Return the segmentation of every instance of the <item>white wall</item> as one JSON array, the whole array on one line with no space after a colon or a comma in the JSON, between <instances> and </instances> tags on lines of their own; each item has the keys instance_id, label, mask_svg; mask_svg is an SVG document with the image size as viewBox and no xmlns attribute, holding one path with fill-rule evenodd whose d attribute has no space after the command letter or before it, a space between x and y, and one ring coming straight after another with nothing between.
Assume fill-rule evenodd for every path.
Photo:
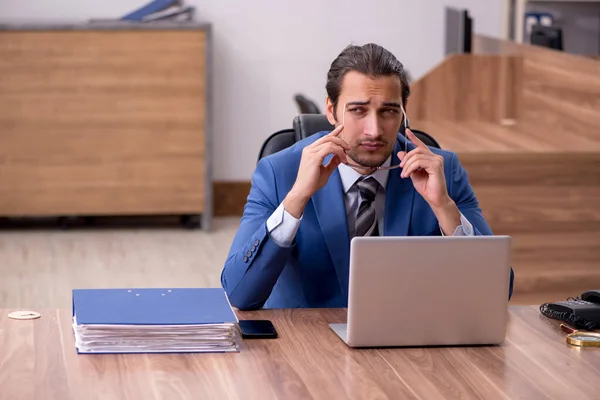
<instances>
[{"instance_id":1,"label":"white wall","mask_svg":"<svg viewBox=\"0 0 600 400\"><path fill-rule=\"evenodd\" d=\"M186 3L196 5L198 17L213 23L214 72L214 171L216 180L249 180L255 165L258 151L265 138L274 131L290 127L297 110L292 98L294 93L301 92L316 100L323 110L325 95L325 79L330 63L345 46L351 43L361 44L372 41L382 45L394 53L416 79L440 62L443 56L444 5L468 7L474 17L476 31L496 36L500 36L503 0L331 0L187 0ZM149 0L0 0L0 21L52 21L71 22L84 21L91 18L118 18Z\"/></svg>"}]
</instances>

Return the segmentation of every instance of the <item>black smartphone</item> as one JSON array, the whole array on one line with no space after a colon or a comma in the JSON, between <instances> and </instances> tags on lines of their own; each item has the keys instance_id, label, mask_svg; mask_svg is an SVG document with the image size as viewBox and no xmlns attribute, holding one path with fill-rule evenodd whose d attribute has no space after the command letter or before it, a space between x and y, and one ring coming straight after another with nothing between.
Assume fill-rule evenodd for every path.
<instances>
[{"instance_id":1,"label":"black smartphone","mask_svg":"<svg viewBox=\"0 0 600 400\"><path fill-rule=\"evenodd\" d=\"M246 339L271 338L277 338L277 333L271 321L267 320L240 320L239 325L242 336L242 338Z\"/></svg>"}]
</instances>

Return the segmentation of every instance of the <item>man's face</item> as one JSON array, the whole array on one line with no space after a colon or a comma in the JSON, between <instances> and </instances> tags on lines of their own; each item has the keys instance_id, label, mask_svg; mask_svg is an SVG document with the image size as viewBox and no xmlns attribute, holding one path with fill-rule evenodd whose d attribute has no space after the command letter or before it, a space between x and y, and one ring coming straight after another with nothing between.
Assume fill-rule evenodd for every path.
<instances>
[{"instance_id":1,"label":"man's face","mask_svg":"<svg viewBox=\"0 0 600 400\"><path fill-rule=\"evenodd\" d=\"M347 142L350 147L346 154L356 163L368 167L380 167L392 153L402 120L401 104L402 100L402 89L400 81L397 76L385 76L373 78L351 70L344 77L336 110L337 120L333 114L334 106L328 97L326 111L329 122L335 125L344 124L344 129L339 136Z\"/></svg>"}]
</instances>

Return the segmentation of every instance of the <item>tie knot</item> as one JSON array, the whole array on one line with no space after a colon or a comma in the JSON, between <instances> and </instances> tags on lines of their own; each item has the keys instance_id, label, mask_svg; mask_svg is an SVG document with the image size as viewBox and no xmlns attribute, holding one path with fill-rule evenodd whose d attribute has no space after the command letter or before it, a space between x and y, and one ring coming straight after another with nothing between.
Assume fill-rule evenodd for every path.
<instances>
[{"instance_id":1,"label":"tie knot","mask_svg":"<svg viewBox=\"0 0 600 400\"><path fill-rule=\"evenodd\" d=\"M363 200L371 202L375 199L376 194L379 184L377 180L372 177L361 177L357 182L357 186L360 194Z\"/></svg>"}]
</instances>

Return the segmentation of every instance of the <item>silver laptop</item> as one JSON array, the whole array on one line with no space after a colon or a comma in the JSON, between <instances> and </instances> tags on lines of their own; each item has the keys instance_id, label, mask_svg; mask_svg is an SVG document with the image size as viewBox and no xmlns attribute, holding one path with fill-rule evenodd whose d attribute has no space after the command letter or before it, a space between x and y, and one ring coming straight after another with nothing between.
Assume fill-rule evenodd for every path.
<instances>
[{"instance_id":1,"label":"silver laptop","mask_svg":"<svg viewBox=\"0 0 600 400\"><path fill-rule=\"evenodd\" d=\"M351 243L348 315L347 324L330 324L331 328L351 347L383 347L468 345L492 345L502 343L505 339L508 316L508 299L510 279L511 241L510 236L450 237L354 237Z\"/></svg>"}]
</instances>

